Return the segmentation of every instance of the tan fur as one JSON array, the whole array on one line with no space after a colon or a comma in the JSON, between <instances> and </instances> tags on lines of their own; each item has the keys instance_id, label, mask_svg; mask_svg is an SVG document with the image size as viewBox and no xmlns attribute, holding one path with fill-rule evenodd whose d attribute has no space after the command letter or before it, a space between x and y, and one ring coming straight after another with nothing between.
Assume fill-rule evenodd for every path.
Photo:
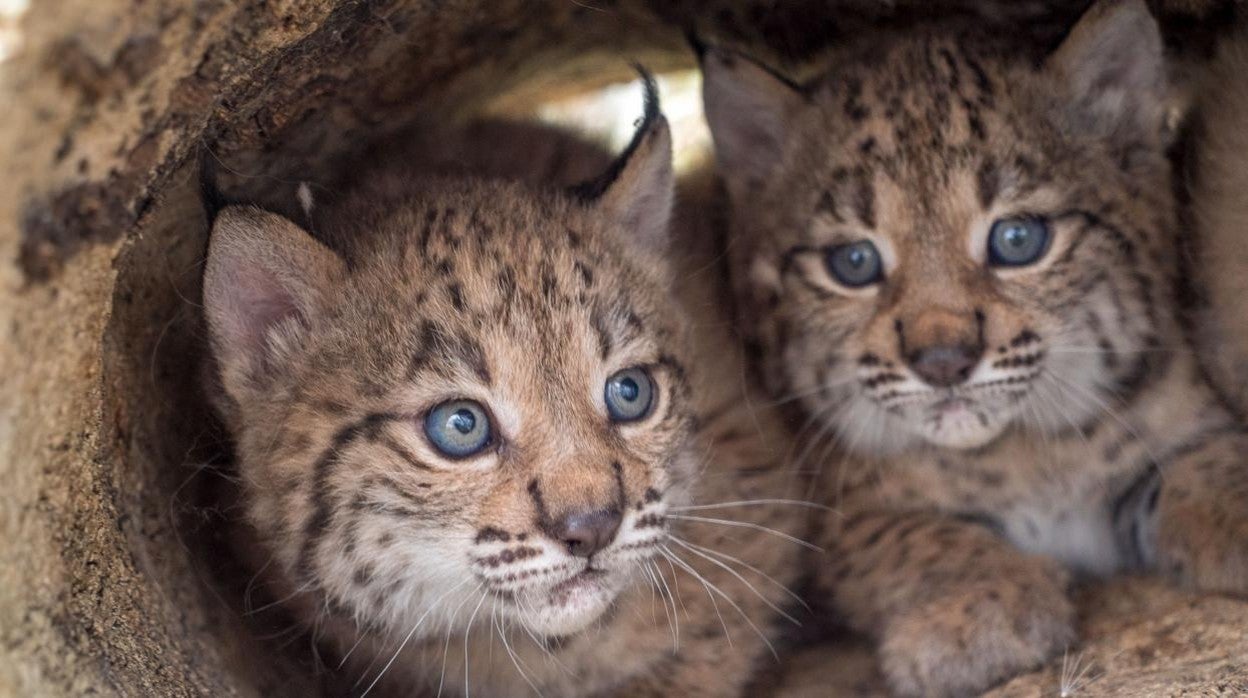
<instances>
[{"instance_id":1,"label":"tan fur","mask_svg":"<svg viewBox=\"0 0 1248 698\"><path fill-rule=\"evenodd\" d=\"M1165 138L1169 129L1160 37L1142 2L1097 2L1058 50L1046 58L957 26L878 36L840 51L826 76L803 89L792 88L741 57L713 50L703 59L708 115L733 207L732 270L745 325L756 337L760 368L778 399L799 404L808 416L808 464L833 470L828 495L843 515L830 518L818 583L853 626L876 637L885 678L898 695L972 694L1055 655L1076 640L1073 609L1064 592L1070 576L1152 568L1199 589L1248 592L1248 439L1209 387L1179 323L1175 293L1178 270L1177 221ZM1016 214L1044 219L1053 237L1047 252L1028 267L989 267L986 242L992 222ZM832 248L871 239L884 261L883 280L858 289L837 282L825 262ZM918 373L929 356L970 358L947 385Z\"/></svg>"},{"instance_id":2,"label":"tan fur","mask_svg":"<svg viewBox=\"0 0 1248 698\"><path fill-rule=\"evenodd\" d=\"M317 199L312 227L326 249L283 220L254 210L226 209L217 220L206 276L205 302L237 446L248 525L271 559L262 566L273 595L309 627L334 659L350 655L341 688L359 694L385 669L380 689L407 696L416 688L472 695L731 695L739 693L783 621L773 609L791 603L781 586L794 584L798 547L757 526L803 537L808 510L786 506L713 506L723 502L791 497L806 487L782 466L789 445L780 422L743 389L738 343L728 333L709 243L685 240L675 270L664 259L660 215L672 196L654 185L670 176L666 124L651 124L623 169L600 199L585 203L558 191L469 177L429 180L409 163L482 162L488 175L494 156L475 157L475 137L439 134L437 154L416 150L382 157L410 164L392 169L374 162L354 176L354 192ZM532 596L581 569L542 523L547 514L612 507L619 500L625 515L614 543L593 557L617 593L595 617L563 629L510 601L536 587ZM262 261L311 287L306 306L270 331L267 364L239 360L226 327L231 288L229 248L255 235L256 226L267 241L258 248L292 256ZM431 404L453 397L471 397L489 406L504 437L499 447L463 461L450 461L434 451L422 434L422 416ZM565 183L568 170L602 169L608 161L593 148L533 127L511 127L512 144L526 138L534 158L500 168L509 176ZM629 365L648 365L660 391L654 414L637 423L611 426L602 410L602 386L608 375ZM724 518L741 526L692 521L681 516ZM553 147L560 167L544 171Z\"/></svg>"},{"instance_id":3,"label":"tan fur","mask_svg":"<svg viewBox=\"0 0 1248 698\"><path fill-rule=\"evenodd\" d=\"M1199 345L1205 362L1226 394L1235 400L1241 411L1248 408L1248 317L1245 311L1248 294L1248 104L1248 35L1242 29L1220 46L1215 59L1201 74L1192 149L1191 212L1197 228L1196 256L1192 270L1202 283L1206 304L1199 321Z\"/></svg>"}]
</instances>

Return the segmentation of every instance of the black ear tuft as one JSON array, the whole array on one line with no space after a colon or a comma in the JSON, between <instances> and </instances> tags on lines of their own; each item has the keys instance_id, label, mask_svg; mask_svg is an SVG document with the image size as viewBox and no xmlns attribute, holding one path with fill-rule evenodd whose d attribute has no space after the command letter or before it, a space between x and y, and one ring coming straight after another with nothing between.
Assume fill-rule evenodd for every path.
<instances>
[{"instance_id":1,"label":"black ear tuft","mask_svg":"<svg viewBox=\"0 0 1248 698\"><path fill-rule=\"evenodd\" d=\"M643 82L643 115L637 125L634 135L626 149L616 158L608 169L597 177L570 188L569 193L575 198L584 202L592 202L602 196L618 178L646 136L662 116L657 85L651 73L641 65L634 63L633 67L639 74Z\"/></svg>"},{"instance_id":2,"label":"black ear tuft","mask_svg":"<svg viewBox=\"0 0 1248 698\"><path fill-rule=\"evenodd\" d=\"M588 208L593 208L615 223L616 227L625 234L629 242L648 252L659 253L666 249L674 196L674 182L671 132L666 119L660 109L657 85L649 73L642 67L636 66L643 82L644 92L644 111L629 145L602 175L571 190L571 194Z\"/></svg>"},{"instance_id":3,"label":"black ear tuft","mask_svg":"<svg viewBox=\"0 0 1248 698\"><path fill-rule=\"evenodd\" d=\"M643 81L643 93L644 105L643 120L639 127L638 131L645 131L660 114L660 101L656 82L652 75L645 67L638 63L632 65Z\"/></svg>"},{"instance_id":4,"label":"black ear tuft","mask_svg":"<svg viewBox=\"0 0 1248 698\"><path fill-rule=\"evenodd\" d=\"M698 35L697 30L691 26L685 29L684 34L687 42L694 53L700 65L710 46Z\"/></svg>"}]
</instances>

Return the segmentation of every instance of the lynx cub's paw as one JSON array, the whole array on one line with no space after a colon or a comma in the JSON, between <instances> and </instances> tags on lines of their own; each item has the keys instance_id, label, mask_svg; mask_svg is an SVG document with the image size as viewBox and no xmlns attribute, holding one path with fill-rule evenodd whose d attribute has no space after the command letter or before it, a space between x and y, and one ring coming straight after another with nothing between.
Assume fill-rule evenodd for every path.
<instances>
[{"instance_id":1,"label":"lynx cub's paw","mask_svg":"<svg viewBox=\"0 0 1248 698\"><path fill-rule=\"evenodd\" d=\"M1153 512L1152 534L1142 545L1152 556L1157 569L1182 584L1198 590L1240 594L1248 593L1248 469L1243 466L1242 455L1248 447L1248 436L1237 426L1231 426L1208 436L1168 464L1149 501Z\"/></svg>"},{"instance_id":2,"label":"lynx cub's paw","mask_svg":"<svg viewBox=\"0 0 1248 698\"><path fill-rule=\"evenodd\" d=\"M1066 595L1064 574L1049 565L1038 560L1033 566L1015 568L1008 577L964 586L953 594L942 596L897 617L882 631L880 653L883 673L893 693L903 696L958 696L974 694L1053 657L1075 640L1074 609Z\"/></svg>"},{"instance_id":3,"label":"lynx cub's paw","mask_svg":"<svg viewBox=\"0 0 1248 698\"><path fill-rule=\"evenodd\" d=\"M1171 575L1180 583L1199 590L1243 594L1248 593L1248 498L1214 497L1215 501L1193 497L1186 492L1172 488L1163 490L1159 513L1158 534L1158 565L1160 570Z\"/></svg>"}]
</instances>

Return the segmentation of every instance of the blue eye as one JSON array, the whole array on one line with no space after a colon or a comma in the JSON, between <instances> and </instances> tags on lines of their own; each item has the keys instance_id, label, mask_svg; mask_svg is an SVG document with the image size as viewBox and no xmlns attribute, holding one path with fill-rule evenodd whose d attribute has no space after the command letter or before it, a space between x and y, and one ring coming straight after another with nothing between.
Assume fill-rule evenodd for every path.
<instances>
[{"instance_id":1,"label":"blue eye","mask_svg":"<svg viewBox=\"0 0 1248 698\"><path fill-rule=\"evenodd\" d=\"M466 400L453 400L441 404L433 408L426 417L424 426L427 437L438 451L450 458L464 458L477 454L492 443L492 431L488 414L482 405L474 401Z\"/></svg>"},{"instance_id":2,"label":"blue eye","mask_svg":"<svg viewBox=\"0 0 1248 698\"><path fill-rule=\"evenodd\" d=\"M837 281L847 287L856 288L879 282L882 278L882 263L876 247L868 239L834 247L826 252L826 265L829 271Z\"/></svg>"},{"instance_id":3,"label":"blue eye","mask_svg":"<svg viewBox=\"0 0 1248 698\"><path fill-rule=\"evenodd\" d=\"M611 418L614 422L629 422L639 420L648 414L653 403L654 393L653 383L647 372L640 368L630 368L615 373L605 383L604 400Z\"/></svg>"},{"instance_id":4,"label":"blue eye","mask_svg":"<svg viewBox=\"0 0 1248 698\"><path fill-rule=\"evenodd\" d=\"M1043 220L1031 217L1012 217L997 220L993 223L988 236L988 259L991 264L998 266L1023 266L1031 264L1040 259L1047 250L1050 237L1048 227Z\"/></svg>"}]
</instances>

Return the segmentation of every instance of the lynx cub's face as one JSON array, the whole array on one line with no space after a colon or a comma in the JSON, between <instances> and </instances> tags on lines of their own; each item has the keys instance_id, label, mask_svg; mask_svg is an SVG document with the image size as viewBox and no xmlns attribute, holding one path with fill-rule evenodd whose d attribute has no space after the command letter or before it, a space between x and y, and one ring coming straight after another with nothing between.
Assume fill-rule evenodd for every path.
<instances>
[{"instance_id":1,"label":"lynx cub's face","mask_svg":"<svg viewBox=\"0 0 1248 698\"><path fill-rule=\"evenodd\" d=\"M652 108L633 145L604 177L571 195L537 192L514 185L465 181L417 181L379 175L317 217L315 228L328 247L284 218L249 207L226 207L215 220L205 277L205 305L222 392L219 400L236 440L248 517L288 585L317 612L326 607L398 637L463 630L481 610L481 622L516 623L543 637L573 634L599 618L666 540L666 508L684 502L693 466L685 451L690 419L681 354L684 340L669 295L661 255L671 201L668 129Z\"/></svg>"},{"instance_id":2,"label":"lynx cub's face","mask_svg":"<svg viewBox=\"0 0 1248 698\"><path fill-rule=\"evenodd\" d=\"M734 278L762 350L768 379L786 397L799 398L851 447L879 453L920 444L965 449L983 446L1013 426L1049 433L1081 427L1101 415L1108 398L1128 395L1156 355L1171 293L1175 252L1164 232L1171 211L1163 139L1164 103L1160 38L1140 3L1106 2L1091 11L1053 55L1037 57L972 34L914 33L843 49L824 78L807 87L795 87L738 56L712 49L704 58L706 108L734 208Z\"/></svg>"}]
</instances>

